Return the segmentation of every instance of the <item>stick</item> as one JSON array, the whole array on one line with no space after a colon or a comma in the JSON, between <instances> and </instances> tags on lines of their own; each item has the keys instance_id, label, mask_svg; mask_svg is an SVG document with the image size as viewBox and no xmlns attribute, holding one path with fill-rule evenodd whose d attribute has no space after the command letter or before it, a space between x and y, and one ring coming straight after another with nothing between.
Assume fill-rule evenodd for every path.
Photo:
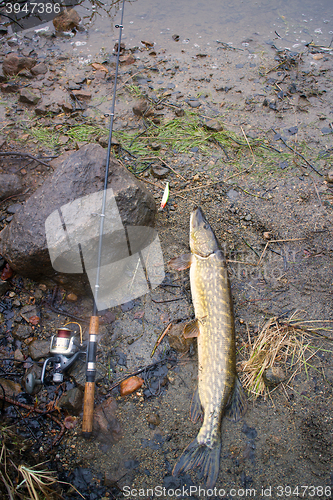
<instances>
[{"instance_id":1,"label":"stick","mask_svg":"<svg viewBox=\"0 0 333 500\"><path fill-rule=\"evenodd\" d=\"M38 158L28 153L12 152L0 152L0 156L17 156L26 157L38 162L43 165L47 167L49 167L49 165Z\"/></svg>"}]
</instances>

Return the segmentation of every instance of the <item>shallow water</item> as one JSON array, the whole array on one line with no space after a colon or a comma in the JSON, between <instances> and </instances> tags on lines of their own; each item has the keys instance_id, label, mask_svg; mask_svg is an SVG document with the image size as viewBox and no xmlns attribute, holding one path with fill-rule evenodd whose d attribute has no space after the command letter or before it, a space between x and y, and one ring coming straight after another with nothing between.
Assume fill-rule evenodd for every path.
<instances>
[{"instance_id":1,"label":"shallow water","mask_svg":"<svg viewBox=\"0 0 333 500\"><path fill-rule=\"evenodd\" d=\"M176 53L184 50L188 53L208 52L216 50L216 39L239 48L246 47L247 39L251 38L263 43L272 42L278 47L302 52L304 45L312 40L319 45L328 46L333 38L333 12L331 0L323 0L317 3L310 0L295 0L291 2L286 0L263 0L259 1L249 0L208 0L204 2L200 0L183 1L173 0L154 0L139 0L125 3L124 26L122 38L128 48L141 44L141 39L155 42L157 49L172 47L172 51ZM82 63L111 52L119 34L114 25L120 21L121 3L108 1L96 7L91 1L86 1L76 7L87 31L77 33L72 39L64 40L64 51L72 49L82 58ZM179 35L179 41L175 42L171 35ZM47 25L53 30L50 20Z\"/></svg>"}]
</instances>

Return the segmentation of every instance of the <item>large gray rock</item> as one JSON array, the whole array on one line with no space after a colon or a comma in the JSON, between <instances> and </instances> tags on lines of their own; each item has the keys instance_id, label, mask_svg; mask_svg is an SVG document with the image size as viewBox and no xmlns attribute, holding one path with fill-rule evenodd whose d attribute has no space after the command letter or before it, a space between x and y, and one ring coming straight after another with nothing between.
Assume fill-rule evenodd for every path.
<instances>
[{"instance_id":1,"label":"large gray rock","mask_svg":"<svg viewBox=\"0 0 333 500\"><path fill-rule=\"evenodd\" d=\"M45 221L51 214L55 214L55 225L56 223L60 208L75 201L75 211L72 212L76 218L81 216L77 204L77 200L83 197L103 190L106 161L106 151L99 144L88 144L78 150L65 153L51 163L55 171L15 214L12 221L0 234L0 253L16 272L37 281L46 277L50 278L68 288L80 293L87 292L91 288L83 274L69 274L81 272L69 267L66 271L60 256L56 272L51 263L46 237ZM112 188L118 210L123 226L153 226L154 222L156 209L153 197L137 179L115 159L111 156L108 188ZM58 246L63 244L66 258L66 232L64 238L60 241ZM61 232L54 230L56 243L62 236ZM84 222L79 221L81 235L85 231ZM69 250L67 257L76 259ZM100 220L97 213L94 220Z\"/></svg>"}]
</instances>

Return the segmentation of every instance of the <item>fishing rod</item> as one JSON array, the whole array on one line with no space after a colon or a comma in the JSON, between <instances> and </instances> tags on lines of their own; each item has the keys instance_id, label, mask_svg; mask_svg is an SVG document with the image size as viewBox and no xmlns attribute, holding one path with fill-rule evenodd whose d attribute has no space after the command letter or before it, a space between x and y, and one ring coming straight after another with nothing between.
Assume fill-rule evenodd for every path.
<instances>
[{"instance_id":1,"label":"fishing rod","mask_svg":"<svg viewBox=\"0 0 333 500\"><path fill-rule=\"evenodd\" d=\"M84 436L88 437L92 434L95 387L96 365L97 337L99 329L99 318L97 312L97 304L99 288L103 238L104 223L108 180L112 139L115 105L117 83L123 24L124 8L125 0L123 0L122 5L121 24L114 26L119 29L119 34L113 97L110 118L109 136L108 145L106 167L104 182L104 186L102 202L102 209L100 214L100 224L96 280L95 284L93 312L90 320L89 331L89 336L86 367L86 379L84 397L82 432Z\"/></svg>"}]
</instances>

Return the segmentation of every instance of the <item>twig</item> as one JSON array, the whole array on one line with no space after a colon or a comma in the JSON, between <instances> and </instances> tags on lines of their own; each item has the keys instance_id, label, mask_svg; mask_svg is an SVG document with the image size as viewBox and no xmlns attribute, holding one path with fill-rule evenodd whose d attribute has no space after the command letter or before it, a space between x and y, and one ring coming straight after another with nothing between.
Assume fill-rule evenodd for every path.
<instances>
[{"instance_id":1,"label":"twig","mask_svg":"<svg viewBox=\"0 0 333 500\"><path fill-rule=\"evenodd\" d=\"M304 240L307 238L295 238L293 239L285 239L273 240L269 240L266 244L264 249L257 264L257 266L259 266L263 258L265 252L267 248L270 243L284 242L297 241Z\"/></svg>"},{"instance_id":2,"label":"twig","mask_svg":"<svg viewBox=\"0 0 333 500\"><path fill-rule=\"evenodd\" d=\"M172 322L170 322L168 326L166 328L158 338L152 351L150 357L152 358L156 350L172 326Z\"/></svg>"},{"instance_id":3,"label":"twig","mask_svg":"<svg viewBox=\"0 0 333 500\"><path fill-rule=\"evenodd\" d=\"M53 441L52 444L53 445L57 444L63 436L65 432L65 427L62 422L52 415L50 413L48 410L42 410L31 405L19 402L13 399L6 396L4 396L0 394L0 399L2 399L8 403L17 406L21 407L29 411L30 412L34 412L48 417L58 424L60 428L60 430L58 434Z\"/></svg>"},{"instance_id":4,"label":"twig","mask_svg":"<svg viewBox=\"0 0 333 500\"><path fill-rule=\"evenodd\" d=\"M171 299L159 301L155 300L152 297L152 302L160 304L161 303L166 303L182 300L186 300L185 297L181 297L179 298Z\"/></svg>"},{"instance_id":5,"label":"twig","mask_svg":"<svg viewBox=\"0 0 333 500\"><path fill-rule=\"evenodd\" d=\"M255 161L255 157L251 146L245 133L242 126L241 125L241 129L247 143L252 155L253 159L253 161L249 168L250 168L254 165Z\"/></svg>"},{"instance_id":6,"label":"twig","mask_svg":"<svg viewBox=\"0 0 333 500\"><path fill-rule=\"evenodd\" d=\"M310 176L314 185L315 190L319 201L321 206L323 205L322 202L321 198L319 193L315 182L312 176Z\"/></svg>"},{"instance_id":7,"label":"twig","mask_svg":"<svg viewBox=\"0 0 333 500\"><path fill-rule=\"evenodd\" d=\"M281 140L284 145L295 154L297 155L304 160L309 167L315 171L318 175L323 176L323 174L318 171L302 154L298 152L287 144L281 136L279 136L279 140ZM272 130L275 134L280 135L275 131L272 127Z\"/></svg>"},{"instance_id":8,"label":"twig","mask_svg":"<svg viewBox=\"0 0 333 500\"><path fill-rule=\"evenodd\" d=\"M118 386L124 381L131 377L139 374L152 368L153 368L158 365L166 362L171 361L175 362L175 359L171 358L164 358L164 359L157 361L146 366L147 367L140 368L129 374L124 377L117 382L111 385L110 389L109 387L109 392L116 388Z\"/></svg>"},{"instance_id":9,"label":"twig","mask_svg":"<svg viewBox=\"0 0 333 500\"><path fill-rule=\"evenodd\" d=\"M240 186L238 185L236 185L240 190L249 195L254 197L262 199L266 201L270 201L269 200L268 198L265 198L259 195L257 195L253 193L251 193Z\"/></svg>"},{"instance_id":10,"label":"twig","mask_svg":"<svg viewBox=\"0 0 333 500\"><path fill-rule=\"evenodd\" d=\"M33 160L38 162L43 165L47 167L51 166L38 158L28 153L12 152L0 152L0 156L18 156L30 158Z\"/></svg>"},{"instance_id":11,"label":"twig","mask_svg":"<svg viewBox=\"0 0 333 500\"><path fill-rule=\"evenodd\" d=\"M245 243L257 256L258 257L260 257L258 252L242 237L242 238Z\"/></svg>"}]
</instances>

